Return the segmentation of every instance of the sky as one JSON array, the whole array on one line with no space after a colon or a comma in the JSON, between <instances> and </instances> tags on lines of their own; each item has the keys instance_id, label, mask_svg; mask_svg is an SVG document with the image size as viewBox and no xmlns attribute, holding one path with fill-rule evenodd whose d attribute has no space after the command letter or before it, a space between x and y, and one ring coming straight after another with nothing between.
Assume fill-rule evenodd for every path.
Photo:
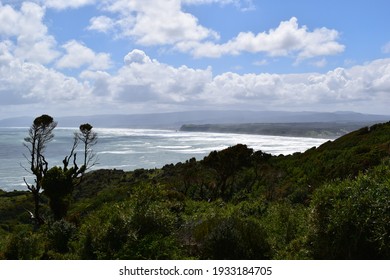
<instances>
[{"instance_id":1,"label":"sky","mask_svg":"<svg viewBox=\"0 0 390 280\"><path fill-rule=\"evenodd\" d=\"M30 1L0 0L0 118L46 114L54 116L108 114L130 114L197 110L316 111L326 112L347 111L376 114L390 114L390 5L388 0L358 0L354 1L326 0L142 0L34 0Z\"/></svg>"}]
</instances>

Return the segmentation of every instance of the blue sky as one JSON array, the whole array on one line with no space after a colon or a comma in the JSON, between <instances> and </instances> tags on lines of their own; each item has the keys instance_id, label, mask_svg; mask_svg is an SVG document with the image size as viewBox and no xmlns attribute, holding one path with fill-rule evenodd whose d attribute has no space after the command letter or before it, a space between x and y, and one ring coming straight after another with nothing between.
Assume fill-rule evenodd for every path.
<instances>
[{"instance_id":1,"label":"blue sky","mask_svg":"<svg viewBox=\"0 0 390 280\"><path fill-rule=\"evenodd\" d=\"M390 22L390 2L383 0L334 1L288 0L145 0L141 1L127 0L38 0L32 1L0 0L0 118L48 113L54 116L123 113L140 113L220 109L310 111L351 111L388 114L390 102Z\"/></svg>"}]
</instances>

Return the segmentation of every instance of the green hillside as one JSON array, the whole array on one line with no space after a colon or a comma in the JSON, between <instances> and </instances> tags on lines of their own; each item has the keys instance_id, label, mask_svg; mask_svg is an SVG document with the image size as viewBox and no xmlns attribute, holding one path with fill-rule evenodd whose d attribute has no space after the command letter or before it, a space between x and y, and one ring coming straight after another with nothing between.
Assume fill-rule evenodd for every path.
<instances>
[{"instance_id":1,"label":"green hillside","mask_svg":"<svg viewBox=\"0 0 390 280\"><path fill-rule=\"evenodd\" d=\"M27 212L32 206L31 194L26 192L0 192L0 258L5 259L390 259L390 122L363 128L304 152L286 156L275 156L250 149L243 143L218 152L212 152L202 160L190 159L184 163L169 164L160 169L126 172L119 170L100 170L87 173L82 182L73 192L72 199L66 218L55 221L44 195L42 202L46 224L34 228Z\"/></svg>"}]
</instances>

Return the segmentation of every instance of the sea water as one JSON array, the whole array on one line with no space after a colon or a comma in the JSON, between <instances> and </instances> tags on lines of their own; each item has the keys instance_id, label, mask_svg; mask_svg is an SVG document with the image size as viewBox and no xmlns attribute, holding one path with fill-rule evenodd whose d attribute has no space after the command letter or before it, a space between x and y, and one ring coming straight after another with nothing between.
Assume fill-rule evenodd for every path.
<instances>
[{"instance_id":1,"label":"sea water","mask_svg":"<svg viewBox=\"0 0 390 280\"><path fill-rule=\"evenodd\" d=\"M149 169L160 168L167 164L182 162L194 157L198 160L202 159L212 151L219 150L241 143L251 148L276 155L283 154L285 155L304 151L315 146L321 145L330 139L271 136L240 134L211 133L195 132L184 132L172 130L134 129L112 128L108 129L100 128L95 130L98 134L98 142L93 148L97 156L97 163L92 169L121 169L127 171L143 168ZM8 191L26 189L23 179L32 182L33 178L29 171L28 156L28 150L24 145L24 138L28 136L28 128L0 128L0 188ZM49 168L55 165L61 165L64 157L68 155L73 143L73 132L78 130L74 128L56 128L54 140L48 144L45 155L49 164Z\"/></svg>"}]
</instances>

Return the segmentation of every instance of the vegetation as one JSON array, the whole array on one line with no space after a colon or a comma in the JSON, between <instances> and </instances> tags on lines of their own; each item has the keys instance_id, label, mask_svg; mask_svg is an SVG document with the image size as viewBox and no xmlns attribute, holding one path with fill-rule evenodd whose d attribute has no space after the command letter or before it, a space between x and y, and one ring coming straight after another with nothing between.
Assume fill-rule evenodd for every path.
<instances>
[{"instance_id":1,"label":"vegetation","mask_svg":"<svg viewBox=\"0 0 390 280\"><path fill-rule=\"evenodd\" d=\"M25 209L29 209L34 203L32 192L0 192L0 258L5 259L390 259L390 122L363 128L316 148L288 156L273 156L259 151L255 151L242 144L217 152L212 152L202 160L190 159L186 162L167 165L160 169L148 170L141 169L130 172L118 170L99 170L85 173L82 181L67 175L69 171L62 167L54 167L48 170L42 183L41 212L46 222L39 227L33 227ZM59 190L65 190L72 185L72 191L59 194ZM49 190L53 191L62 199L58 200ZM60 215L56 214L55 206L60 208ZM64 203L67 211L61 212Z\"/></svg>"}]
</instances>

